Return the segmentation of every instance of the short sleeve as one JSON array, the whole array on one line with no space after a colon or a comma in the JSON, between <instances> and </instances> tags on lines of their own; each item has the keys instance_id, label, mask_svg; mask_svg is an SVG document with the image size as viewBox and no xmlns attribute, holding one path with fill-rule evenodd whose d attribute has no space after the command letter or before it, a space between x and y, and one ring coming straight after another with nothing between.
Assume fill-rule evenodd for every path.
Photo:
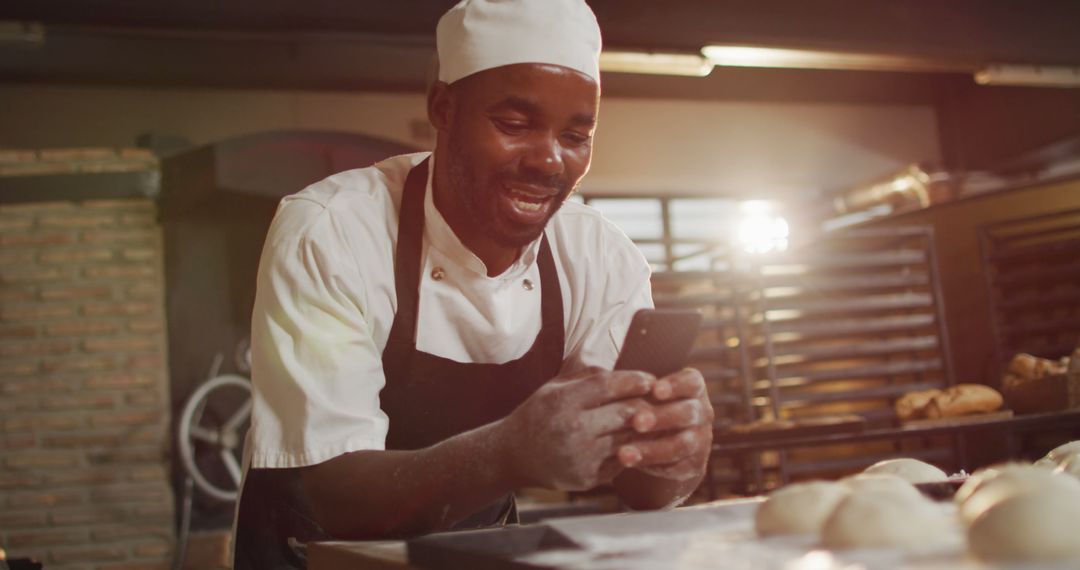
<instances>
[{"instance_id":1,"label":"short sleeve","mask_svg":"<svg viewBox=\"0 0 1080 570\"><path fill-rule=\"evenodd\" d=\"M370 322L365 313L365 296L361 274L341 231L321 204L301 198L285 202L275 217L267 237L260 262L252 323L252 378L255 392L250 438L252 468L307 466L320 463L351 451L384 449L388 420L380 408L378 394L385 383L380 354L372 337Z\"/></svg>"}]
</instances>

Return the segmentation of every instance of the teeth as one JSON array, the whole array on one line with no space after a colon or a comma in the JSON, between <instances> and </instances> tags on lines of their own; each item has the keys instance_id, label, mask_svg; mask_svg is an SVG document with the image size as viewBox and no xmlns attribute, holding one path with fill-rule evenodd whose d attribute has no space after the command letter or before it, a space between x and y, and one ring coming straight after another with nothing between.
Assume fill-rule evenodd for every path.
<instances>
[{"instance_id":1,"label":"teeth","mask_svg":"<svg viewBox=\"0 0 1080 570\"><path fill-rule=\"evenodd\" d=\"M539 211L541 207L540 203L529 202L527 201L514 199L513 202L517 208L527 211Z\"/></svg>"},{"instance_id":2,"label":"teeth","mask_svg":"<svg viewBox=\"0 0 1080 570\"><path fill-rule=\"evenodd\" d=\"M510 192L515 195L526 199L539 200L545 200L547 197L547 195L540 193L532 193L527 191L515 189L510 189Z\"/></svg>"}]
</instances>

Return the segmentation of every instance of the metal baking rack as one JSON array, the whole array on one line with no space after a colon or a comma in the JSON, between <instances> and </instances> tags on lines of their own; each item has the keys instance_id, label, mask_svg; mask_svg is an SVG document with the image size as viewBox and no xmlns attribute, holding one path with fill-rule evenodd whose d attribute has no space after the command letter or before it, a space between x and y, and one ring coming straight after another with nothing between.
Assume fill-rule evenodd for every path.
<instances>
[{"instance_id":1,"label":"metal baking rack","mask_svg":"<svg viewBox=\"0 0 1080 570\"><path fill-rule=\"evenodd\" d=\"M756 261L750 272L743 302L749 319L749 345L754 373L755 406L776 417L803 417L834 413L857 413L872 421L894 419L890 406L880 405L912 390L944 386L952 383L940 292L934 256L932 229L924 227L902 227L896 228L851 230L820 241L805 248Z\"/></svg>"},{"instance_id":2,"label":"metal baking rack","mask_svg":"<svg viewBox=\"0 0 1080 570\"><path fill-rule=\"evenodd\" d=\"M793 420L798 425L783 436L823 435L850 428L871 429L895 426L892 402L908 391L941 387L953 384L932 228L920 226L846 230L788 252L749 256L715 244L693 254L708 257L707 271L659 271L653 274L654 301L659 308L697 308L705 314L705 323L689 362L704 372L716 412L718 436L730 424L765 419ZM768 432L746 436L762 442L761 451L713 458L709 484L711 497L722 478L742 486L743 492L757 492L794 478L853 471L899 451L900 440L856 446L818 447L770 451ZM955 463L955 441L939 438L932 441L904 443L903 454L942 464ZM849 413L857 422L811 425L822 417ZM667 263L667 267L678 267L678 258Z\"/></svg>"},{"instance_id":3,"label":"metal baking rack","mask_svg":"<svg viewBox=\"0 0 1080 570\"><path fill-rule=\"evenodd\" d=\"M808 425L827 416L847 415L858 421L837 422L836 429L859 429L892 426L895 422L892 402L906 392L947 386L953 383L932 229L922 226L850 230L834 234L795 250L767 256L748 257L743 271L738 272L739 311L744 320L742 346L749 362L748 389L754 417L789 420ZM765 479L753 477L753 489L757 491L798 478L829 475L852 471L896 454L900 442L885 442L868 446L803 449L767 453L759 460L767 467ZM936 441L905 446L903 454L939 463L953 463L954 443ZM819 424L807 429L821 432L830 424Z\"/></svg>"},{"instance_id":4,"label":"metal baking rack","mask_svg":"<svg viewBox=\"0 0 1080 570\"><path fill-rule=\"evenodd\" d=\"M984 226L979 232L985 278L993 315L997 378L1015 353L1024 352L1040 357L1054 359L1069 355L1080 343L1080 208L1046 215L1016 219Z\"/></svg>"}]
</instances>

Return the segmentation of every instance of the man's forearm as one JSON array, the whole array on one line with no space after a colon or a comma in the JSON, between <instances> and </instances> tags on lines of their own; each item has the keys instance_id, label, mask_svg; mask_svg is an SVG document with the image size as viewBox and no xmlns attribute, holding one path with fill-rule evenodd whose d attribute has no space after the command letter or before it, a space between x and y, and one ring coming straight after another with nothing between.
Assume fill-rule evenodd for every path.
<instances>
[{"instance_id":1,"label":"man's forearm","mask_svg":"<svg viewBox=\"0 0 1080 570\"><path fill-rule=\"evenodd\" d=\"M639 470L630 468L623 471L613 480L614 487L619 497L625 505L636 510L658 509L676 506L692 494L701 482L703 475L683 480L666 479L650 475Z\"/></svg>"},{"instance_id":2,"label":"man's forearm","mask_svg":"<svg viewBox=\"0 0 1080 570\"><path fill-rule=\"evenodd\" d=\"M514 489L517 485L512 469L508 468L498 422L456 436L424 449L412 451L367 451L351 453L303 470L304 489L310 498L317 521L331 535L344 539L365 539L406 536L447 529L454 523L470 515Z\"/></svg>"}]
</instances>

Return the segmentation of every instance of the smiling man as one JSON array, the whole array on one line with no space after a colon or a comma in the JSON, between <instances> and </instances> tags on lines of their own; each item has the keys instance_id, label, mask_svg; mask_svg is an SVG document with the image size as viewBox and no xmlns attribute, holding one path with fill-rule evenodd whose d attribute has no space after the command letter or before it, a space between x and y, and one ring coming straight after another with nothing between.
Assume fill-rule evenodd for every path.
<instances>
[{"instance_id":1,"label":"smiling man","mask_svg":"<svg viewBox=\"0 0 1080 570\"><path fill-rule=\"evenodd\" d=\"M316 539L402 537L440 530L502 524L516 520L513 490L527 485L577 491L609 483L632 508L662 508L683 501L701 481L710 445L712 413L701 374L690 369L659 379L642 372L610 370L634 311L651 306L648 265L626 236L589 207L565 201L589 169L598 114L600 33L592 12L582 0L463 0L441 19L437 31L439 75L428 96L428 115L438 134L434 152L395 157L374 166L335 175L283 200L265 242L252 325L254 404L234 546L237 569L300 568L305 562L297 544Z\"/></svg>"}]
</instances>

